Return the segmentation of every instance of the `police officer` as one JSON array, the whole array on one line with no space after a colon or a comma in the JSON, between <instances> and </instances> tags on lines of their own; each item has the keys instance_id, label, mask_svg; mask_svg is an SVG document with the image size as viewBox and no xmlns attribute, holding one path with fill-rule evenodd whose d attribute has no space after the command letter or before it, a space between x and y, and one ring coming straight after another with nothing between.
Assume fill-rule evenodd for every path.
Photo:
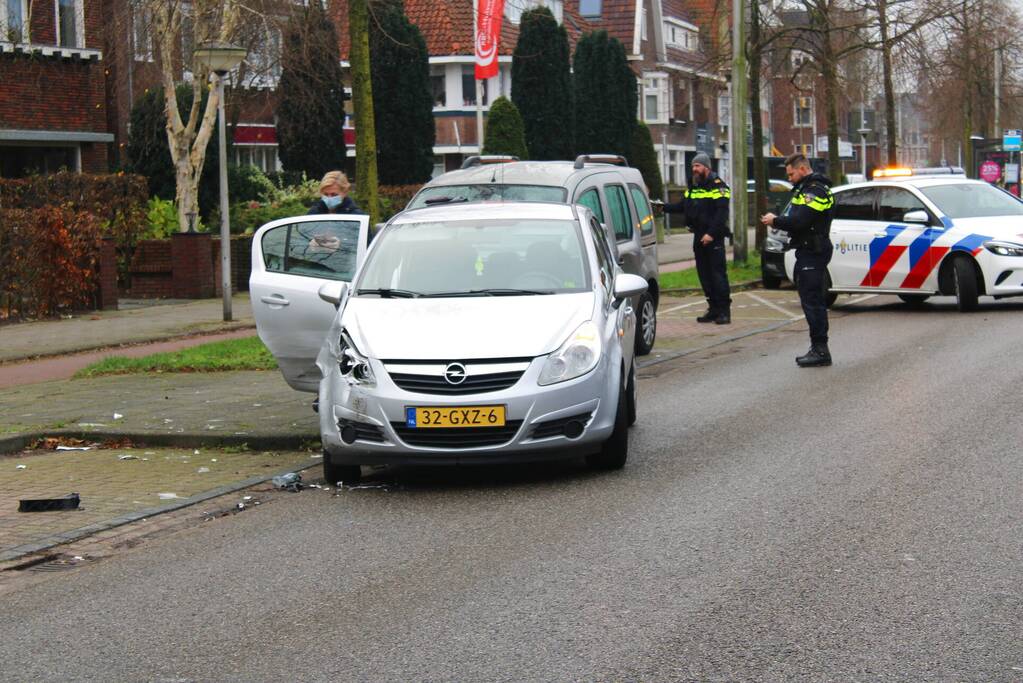
<instances>
[{"instance_id":1,"label":"police officer","mask_svg":"<svg viewBox=\"0 0 1023 683\"><path fill-rule=\"evenodd\" d=\"M828 323L825 284L828 264L832 258L833 247L830 237L834 200L830 189L831 181L821 174L815 173L806 157L801 154L793 154L785 159L787 177L794 186L792 199L784 215L765 214L761 219L763 224L789 233L791 246L796 249L795 277L801 303L809 328L811 347L805 355L795 358L799 367L828 366L833 362L828 347Z\"/></svg>"},{"instance_id":2,"label":"police officer","mask_svg":"<svg viewBox=\"0 0 1023 683\"><path fill-rule=\"evenodd\" d=\"M729 324L731 299L726 264L725 239L731 235L728 225L730 189L711 169L711 160L706 153L698 153L692 161L692 183L685 192L682 201L674 204L665 204L662 209L667 213L683 213L687 225L694 235L693 247L698 276L708 303L708 310L696 320L703 323Z\"/></svg>"}]
</instances>

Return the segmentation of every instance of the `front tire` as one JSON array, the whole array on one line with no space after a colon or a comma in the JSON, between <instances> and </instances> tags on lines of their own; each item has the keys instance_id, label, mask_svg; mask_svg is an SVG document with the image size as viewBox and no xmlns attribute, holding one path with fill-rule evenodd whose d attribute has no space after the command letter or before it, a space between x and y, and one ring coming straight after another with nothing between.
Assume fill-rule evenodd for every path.
<instances>
[{"instance_id":1,"label":"front tire","mask_svg":"<svg viewBox=\"0 0 1023 683\"><path fill-rule=\"evenodd\" d=\"M625 388L620 388L617 405L614 428L609 438L602 444L599 452L587 456L586 461L589 468L597 470L615 470L623 468L627 460L628 454L628 409Z\"/></svg>"},{"instance_id":2,"label":"front tire","mask_svg":"<svg viewBox=\"0 0 1023 683\"><path fill-rule=\"evenodd\" d=\"M979 295L976 270L972 262L966 258L958 258L953 264L953 276L954 292L957 302L957 307L960 312L969 312L977 310Z\"/></svg>"},{"instance_id":3,"label":"front tire","mask_svg":"<svg viewBox=\"0 0 1023 683\"><path fill-rule=\"evenodd\" d=\"M350 485L358 483L361 479L361 467L358 465L342 465L331 462L329 453L324 450L323 459L323 474L326 484L330 486L336 486L340 481Z\"/></svg>"},{"instance_id":4,"label":"front tire","mask_svg":"<svg viewBox=\"0 0 1023 683\"><path fill-rule=\"evenodd\" d=\"M656 339L656 307L653 297L649 292L645 292L640 299L637 320L635 347L635 356L647 356L652 350Z\"/></svg>"},{"instance_id":5,"label":"front tire","mask_svg":"<svg viewBox=\"0 0 1023 683\"><path fill-rule=\"evenodd\" d=\"M627 418L627 424L630 428L636 423L638 416L636 390L635 367L633 363L629 376L626 392Z\"/></svg>"}]
</instances>

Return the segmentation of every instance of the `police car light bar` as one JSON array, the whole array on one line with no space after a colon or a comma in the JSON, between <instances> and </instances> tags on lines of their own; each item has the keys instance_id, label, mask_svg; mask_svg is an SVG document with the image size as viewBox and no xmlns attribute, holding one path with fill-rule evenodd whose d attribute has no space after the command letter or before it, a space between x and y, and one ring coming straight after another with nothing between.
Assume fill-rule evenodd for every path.
<instances>
[{"instance_id":1,"label":"police car light bar","mask_svg":"<svg viewBox=\"0 0 1023 683\"><path fill-rule=\"evenodd\" d=\"M872 179L887 178L898 178L932 176L965 176L964 170L960 167L947 166L947 167L912 168L904 167L894 167L877 169L873 172Z\"/></svg>"}]
</instances>

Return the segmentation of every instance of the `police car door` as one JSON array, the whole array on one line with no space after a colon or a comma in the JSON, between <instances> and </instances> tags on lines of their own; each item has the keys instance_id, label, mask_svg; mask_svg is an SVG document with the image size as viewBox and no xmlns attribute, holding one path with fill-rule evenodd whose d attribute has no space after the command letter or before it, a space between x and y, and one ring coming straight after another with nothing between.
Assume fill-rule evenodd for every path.
<instances>
[{"instance_id":1,"label":"police car door","mask_svg":"<svg viewBox=\"0 0 1023 683\"><path fill-rule=\"evenodd\" d=\"M877 188L873 186L852 188L834 193L835 205L831 230L831 237L834 247L833 257L829 267L833 288L851 288L866 287L865 278L870 268L869 246L874 237L874 233L880 229L876 215Z\"/></svg>"},{"instance_id":2,"label":"police car door","mask_svg":"<svg viewBox=\"0 0 1023 683\"><path fill-rule=\"evenodd\" d=\"M876 286L888 289L900 289L919 290L936 265L930 248L935 238L942 233L942 229L935 229L930 225L931 217L924 204L909 188L896 186L882 186L879 191L878 209L880 218L885 227L885 238L891 237L882 256L883 263L890 264L890 269L886 274L879 269L875 276L882 279ZM906 215L915 213L918 218L923 211L923 220L911 222L905 221Z\"/></svg>"},{"instance_id":3,"label":"police car door","mask_svg":"<svg viewBox=\"0 0 1023 683\"><path fill-rule=\"evenodd\" d=\"M357 268L365 258L368 240L368 215L329 214L281 219L264 225L254 235L252 247L252 268L249 284L253 313L260 338L274 356L287 383L297 390L316 392L322 375L314 362L336 313L335 306L320 299L318 291L326 283L351 282Z\"/></svg>"}]
</instances>

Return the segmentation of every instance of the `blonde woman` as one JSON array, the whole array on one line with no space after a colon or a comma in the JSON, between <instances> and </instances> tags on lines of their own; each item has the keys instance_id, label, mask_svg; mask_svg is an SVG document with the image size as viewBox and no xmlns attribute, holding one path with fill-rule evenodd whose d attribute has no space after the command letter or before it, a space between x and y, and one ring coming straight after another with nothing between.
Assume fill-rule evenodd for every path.
<instances>
[{"instance_id":1,"label":"blonde woman","mask_svg":"<svg viewBox=\"0 0 1023 683\"><path fill-rule=\"evenodd\" d=\"M320 184L321 198L315 202L308 212L309 215L322 214L345 214L362 213L354 201L348 195L350 188L350 183L346 175L341 171L334 170L325 174Z\"/></svg>"}]
</instances>

